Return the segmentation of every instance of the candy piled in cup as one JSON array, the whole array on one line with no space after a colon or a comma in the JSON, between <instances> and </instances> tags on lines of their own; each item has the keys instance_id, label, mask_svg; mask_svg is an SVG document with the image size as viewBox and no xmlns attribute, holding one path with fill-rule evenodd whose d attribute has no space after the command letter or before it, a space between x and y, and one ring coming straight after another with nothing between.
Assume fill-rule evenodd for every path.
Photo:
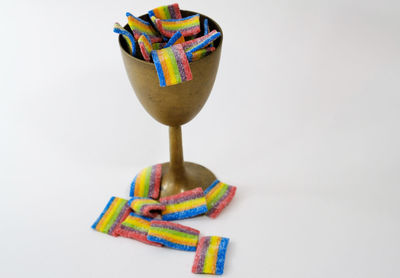
<instances>
[{"instance_id":1,"label":"candy piled in cup","mask_svg":"<svg viewBox=\"0 0 400 278\"><path fill-rule=\"evenodd\" d=\"M131 55L149 62L153 62L155 66L161 87L173 85L192 80L192 75L190 67L190 62L199 60L216 50L212 43L222 35L215 30L210 31L208 24L208 19L204 19L201 23L200 15L196 14L183 18L178 4L163 6L154 9L148 12L150 21L146 21L127 12L128 24L126 29L116 22L114 26L114 32L121 35L126 42L126 48Z\"/></svg>"}]
</instances>

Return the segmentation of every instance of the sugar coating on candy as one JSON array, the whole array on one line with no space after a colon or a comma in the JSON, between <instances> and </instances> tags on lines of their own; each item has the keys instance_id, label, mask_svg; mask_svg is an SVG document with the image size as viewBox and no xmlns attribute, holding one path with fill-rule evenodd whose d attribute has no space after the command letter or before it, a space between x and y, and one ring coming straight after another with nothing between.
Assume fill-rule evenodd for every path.
<instances>
[{"instance_id":1,"label":"sugar coating on candy","mask_svg":"<svg viewBox=\"0 0 400 278\"><path fill-rule=\"evenodd\" d=\"M200 15L196 14L185 18L177 19L165 19L165 20L154 17L154 16L150 19L155 22L157 28L162 35L166 37L170 38L178 31L180 31L184 37L198 34L201 30L200 25Z\"/></svg>"},{"instance_id":2,"label":"sugar coating on candy","mask_svg":"<svg viewBox=\"0 0 400 278\"><path fill-rule=\"evenodd\" d=\"M203 23L204 35L206 35L210 33L210 30L208 20L209 19L205 18ZM210 46L213 47L213 43L211 43Z\"/></svg>"},{"instance_id":3,"label":"sugar coating on candy","mask_svg":"<svg viewBox=\"0 0 400 278\"><path fill-rule=\"evenodd\" d=\"M159 195L161 181L162 167L161 163L156 165L150 166L140 171L135 177L131 184L130 197L148 197L154 199L158 199Z\"/></svg>"},{"instance_id":4,"label":"sugar coating on candy","mask_svg":"<svg viewBox=\"0 0 400 278\"><path fill-rule=\"evenodd\" d=\"M106 206L98 218L92 226L93 229L103 233L110 234L108 235L118 236L116 230L124 219L128 216L131 210L128 204L128 200L112 196Z\"/></svg>"},{"instance_id":5,"label":"sugar coating on candy","mask_svg":"<svg viewBox=\"0 0 400 278\"><path fill-rule=\"evenodd\" d=\"M214 51L215 51L215 47L206 47L208 48L204 48L191 53L187 53L188 60L191 62L194 61L196 61L206 56Z\"/></svg>"},{"instance_id":6,"label":"sugar coating on candy","mask_svg":"<svg viewBox=\"0 0 400 278\"><path fill-rule=\"evenodd\" d=\"M130 199L128 203L135 213L142 216L154 218L158 216L165 208L165 205L161 204L158 202L150 198L140 197L132 197L134 198Z\"/></svg>"},{"instance_id":7,"label":"sugar coating on candy","mask_svg":"<svg viewBox=\"0 0 400 278\"><path fill-rule=\"evenodd\" d=\"M162 220L175 220L189 218L202 214L207 213L207 206L206 201L203 190L199 187L192 190L183 192L175 195L162 198L158 201L166 207L162 212Z\"/></svg>"},{"instance_id":8,"label":"sugar coating on candy","mask_svg":"<svg viewBox=\"0 0 400 278\"><path fill-rule=\"evenodd\" d=\"M153 50L159 50L165 47L166 43L164 42L160 42L156 43L153 43L152 46Z\"/></svg>"},{"instance_id":9,"label":"sugar coating on candy","mask_svg":"<svg viewBox=\"0 0 400 278\"><path fill-rule=\"evenodd\" d=\"M143 20L134 16L128 12L127 11L126 15L128 19L128 24L131 29L134 36L137 41L141 35L144 34L148 35L152 43L157 42L162 42L162 39L158 32L154 29L150 23Z\"/></svg>"},{"instance_id":10,"label":"sugar coating on candy","mask_svg":"<svg viewBox=\"0 0 400 278\"><path fill-rule=\"evenodd\" d=\"M215 274L219 275L223 274L226 252L228 245L230 239L222 237L216 236L208 236L206 237L202 237L199 242L197 248L194 261L192 268L192 272L196 274Z\"/></svg>"},{"instance_id":11,"label":"sugar coating on candy","mask_svg":"<svg viewBox=\"0 0 400 278\"><path fill-rule=\"evenodd\" d=\"M159 79L160 85L162 87L178 84L183 82L192 80L192 74L186 54L183 49L181 44L177 44L160 50L153 50L152 53L153 62L154 62Z\"/></svg>"},{"instance_id":12,"label":"sugar coating on candy","mask_svg":"<svg viewBox=\"0 0 400 278\"><path fill-rule=\"evenodd\" d=\"M212 218L216 218L226 206L230 203L234 196L236 192L236 187L223 183L218 180L216 180L204 191L207 204L208 211L206 215Z\"/></svg>"},{"instance_id":13,"label":"sugar coating on candy","mask_svg":"<svg viewBox=\"0 0 400 278\"><path fill-rule=\"evenodd\" d=\"M214 30L209 33L208 34L198 38L182 43L183 48L186 53L192 53L205 47L212 43L215 40L221 36L221 33L216 31L217 30Z\"/></svg>"},{"instance_id":14,"label":"sugar coating on candy","mask_svg":"<svg viewBox=\"0 0 400 278\"><path fill-rule=\"evenodd\" d=\"M173 45L178 44L185 42L185 41L184 37L180 31L179 31L175 33L169 40L165 45L165 47L168 47Z\"/></svg>"},{"instance_id":15,"label":"sugar coating on candy","mask_svg":"<svg viewBox=\"0 0 400 278\"><path fill-rule=\"evenodd\" d=\"M147 239L151 241L159 243L171 248L188 251L196 251L196 247L198 242L199 235L199 231L190 227L186 226L180 224L167 221L157 220L152 220L148 233Z\"/></svg>"},{"instance_id":16,"label":"sugar coating on candy","mask_svg":"<svg viewBox=\"0 0 400 278\"><path fill-rule=\"evenodd\" d=\"M125 220L121 224L117 229L116 232L121 236L137 240L142 242L148 244L156 246L162 246L162 244L147 240L148 231L150 227L150 223L151 219L136 214L131 212Z\"/></svg>"},{"instance_id":17,"label":"sugar coating on candy","mask_svg":"<svg viewBox=\"0 0 400 278\"><path fill-rule=\"evenodd\" d=\"M145 61L150 61L151 57L151 52L153 49L152 44L150 39L146 34L142 34L139 38L138 40L138 44L142 55Z\"/></svg>"},{"instance_id":18,"label":"sugar coating on candy","mask_svg":"<svg viewBox=\"0 0 400 278\"><path fill-rule=\"evenodd\" d=\"M156 25L155 18L164 19L181 19L182 17L178 3L176 3L169 5L161 6L152 10L148 12L149 17L153 22Z\"/></svg>"},{"instance_id":19,"label":"sugar coating on candy","mask_svg":"<svg viewBox=\"0 0 400 278\"><path fill-rule=\"evenodd\" d=\"M134 56L136 51L135 46L135 40L132 34L128 31L123 28L119 23L116 23L115 22L113 31L118 34L121 34L122 36L125 40L128 46L129 52L132 56Z\"/></svg>"}]
</instances>

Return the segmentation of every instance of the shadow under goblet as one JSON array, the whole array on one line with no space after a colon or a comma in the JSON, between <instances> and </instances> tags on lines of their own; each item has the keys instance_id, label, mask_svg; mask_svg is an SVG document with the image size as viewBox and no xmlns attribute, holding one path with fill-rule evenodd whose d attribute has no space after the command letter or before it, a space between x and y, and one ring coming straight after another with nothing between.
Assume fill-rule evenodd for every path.
<instances>
[{"instance_id":1,"label":"shadow under goblet","mask_svg":"<svg viewBox=\"0 0 400 278\"><path fill-rule=\"evenodd\" d=\"M216 178L212 172L203 166L189 162L184 162L183 158L181 126L194 118L202 108L207 100L211 91L216 77L221 53L222 41L222 30L216 22L207 17L209 21L210 30L216 30L221 32L221 36L214 43L215 51L197 61L191 62L190 65L193 76L192 80L175 85L166 87L160 87L156 70L154 64L140 59L137 52L137 57L131 56L127 50L127 46L121 35L119 37L119 42L126 71L131 84L140 102L151 116L161 123L169 126L170 154L170 162L164 163L162 168L161 197L172 195L198 187L207 188ZM186 17L197 13L181 10L182 16ZM149 22L148 15L144 15L139 17ZM200 19L202 23L206 17L200 14ZM201 29L201 35L205 31ZM124 28L129 29L128 25Z\"/></svg>"}]
</instances>

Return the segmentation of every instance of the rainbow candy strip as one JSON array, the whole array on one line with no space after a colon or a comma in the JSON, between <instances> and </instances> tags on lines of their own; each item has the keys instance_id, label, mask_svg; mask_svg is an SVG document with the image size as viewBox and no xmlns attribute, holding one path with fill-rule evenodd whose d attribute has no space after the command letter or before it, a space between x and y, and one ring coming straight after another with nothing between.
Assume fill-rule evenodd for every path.
<instances>
[{"instance_id":1,"label":"rainbow candy strip","mask_svg":"<svg viewBox=\"0 0 400 278\"><path fill-rule=\"evenodd\" d=\"M131 184L130 196L133 197L150 197L148 198L158 199L159 195L161 181L162 167L161 163L156 165L150 166L140 171L135 177Z\"/></svg>"},{"instance_id":2,"label":"rainbow candy strip","mask_svg":"<svg viewBox=\"0 0 400 278\"><path fill-rule=\"evenodd\" d=\"M179 19L162 19L151 17L151 21L155 21L157 28L162 35L166 37L170 38L178 31L180 31L184 37L198 34L201 30L200 25L200 15L196 14L185 18Z\"/></svg>"},{"instance_id":3,"label":"rainbow candy strip","mask_svg":"<svg viewBox=\"0 0 400 278\"><path fill-rule=\"evenodd\" d=\"M152 26L151 24L143 20L132 15L131 13L127 12L126 15L128 18L128 24L131 29L134 36L137 40L139 39L140 35L144 34L148 35L152 43L156 42L160 42L163 40L162 39L158 33Z\"/></svg>"},{"instance_id":4,"label":"rainbow candy strip","mask_svg":"<svg viewBox=\"0 0 400 278\"><path fill-rule=\"evenodd\" d=\"M179 31L175 33L169 40L165 45L164 47L169 47L173 45L178 44L185 42L185 41L184 37L180 31Z\"/></svg>"},{"instance_id":5,"label":"rainbow candy strip","mask_svg":"<svg viewBox=\"0 0 400 278\"><path fill-rule=\"evenodd\" d=\"M166 221L157 220L153 220L149 229L147 239L154 242L160 243L168 247L188 251L196 251L196 247L198 242L199 235L199 231L190 227L175 223Z\"/></svg>"},{"instance_id":6,"label":"rainbow candy strip","mask_svg":"<svg viewBox=\"0 0 400 278\"><path fill-rule=\"evenodd\" d=\"M131 210L128 204L127 205L128 201L124 199L116 197L111 197L111 198L102 212L98 218L92 226L92 228L100 232L115 236L119 236L116 232L117 228L120 224L129 214Z\"/></svg>"},{"instance_id":7,"label":"rainbow candy strip","mask_svg":"<svg viewBox=\"0 0 400 278\"><path fill-rule=\"evenodd\" d=\"M150 61L150 56L151 52L153 49L150 38L145 34L143 34L139 37L138 41L138 44L142 55L143 57L146 61Z\"/></svg>"},{"instance_id":8,"label":"rainbow candy strip","mask_svg":"<svg viewBox=\"0 0 400 278\"><path fill-rule=\"evenodd\" d=\"M161 244L147 240L148 231L150 227L150 223L151 219L141 216L131 212L125 220L121 224L117 229L117 233L121 236L134 239L152 245L159 246L163 246Z\"/></svg>"},{"instance_id":9,"label":"rainbow candy strip","mask_svg":"<svg viewBox=\"0 0 400 278\"><path fill-rule=\"evenodd\" d=\"M121 34L127 43L129 49L130 55L131 53L133 57L134 56L136 51L135 46L135 41L133 35L122 27L119 23L116 23L115 22L113 31L118 34Z\"/></svg>"},{"instance_id":10,"label":"rainbow candy strip","mask_svg":"<svg viewBox=\"0 0 400 278\"><path fill-rule=\"evenodd\" d=\"M182 17L178 3L176 3L169 5L161 6L152 10L148 12L148 14L150 18L155 17L161 19L181 19Z\"/></svg>"},{"instance_id":11,"label":"rainbow candy strip","mask_svg":"<svg viewBox=\"0 0 400 278\"><path fill-rule=\"evenodd\" d=\"M194 61L196 61L206 56L214 51L215 51L215 47L208 47L196 51L192 53L187 53L188 60L191 62Z\"/></svg>"},{"instance_id":12,"label":"rainbow candy strip","mask_svg":"<svg viewBox=\"0 0 400 278\"><path fill-rule=\"evenodd\" d=\"M203 23L204 35L206 35L210 33L209 23L208 22L208 18L205 18ZM213 43L211 43L210 46L213 47Z\"/></svg>"},{"instance_id":13,"label":"rainbow candy strip","mask_svg":"<svg viewBox=\"0 0 400 278\"><path fill-rule=\"evenodd\" d=\"M218 180L216 180L204 191L207 204L208 211L206 215L212 218L216 218L226 206L230 203L234 196L236 191L236 187L223 183Z\"/></svg>"},{"instance_id":14,"label":"rainbow candy strip","mask_svg":"<svg viewBox=\"0 0 400 278\"><path fill-rule=\"evenodd\" d=\"M152 56L156 69L159 78L160 86L163 87L178 84L187 81L192 80L192 74L187 57L182 47L182 44L177 44L170 47L166 48L160 50L152 51Z\"/></svg>"},{"instance_id":15,"label":"rainbow candy strip","mask_svg":"<svg viewBox=\"0 0 400 278\"><path fill-rule=\"evenodd\" d=\"M209 33L208 34L198 38L182 43L182 45L186 53L192 53L196 51L205 47L221 36L221 33L216 31L217 30L214 30Z\"/></svg>"},{"instance_id":16,"label":"rainbow candy strip","mask_svg":"<svg viewBox=\"0 0 400 278\"><path fill-rule=\"evenodd\" d=\"M154 218L159 214L165 209L165 205L161 204L153 199L141 197L133 197L128 203L130 206L134 211L136 213L143 216Z\"/></svg>"},{"instance_id":17,"label":"rainbow candy strip","mask_svg":"<svg viewBox=\"0 0 400 278\"><path fill-rule=\"evenodd\" d=\"M225 260L226 250L230 239L226 238L217 236L209 236L207 237L202 237L199 242L196 252L194 262L192 268L192 272L196 274L215 274L219 275L223 274Z\"/></svg>"},{"instance_id":18,"label":"rainbow candy strip","mask_svg":"<svg viewBox=\"0 0 400 278\"><path fill-rule=\"evenodd\" d=\"M172 220L183 219L193 217L207 212L207 206L205 197L202 188L199 187L192 190L183 192L175 195L162 198L158 201L166 207L162 212L162 220Z\"/></svg>"}]
</instances>

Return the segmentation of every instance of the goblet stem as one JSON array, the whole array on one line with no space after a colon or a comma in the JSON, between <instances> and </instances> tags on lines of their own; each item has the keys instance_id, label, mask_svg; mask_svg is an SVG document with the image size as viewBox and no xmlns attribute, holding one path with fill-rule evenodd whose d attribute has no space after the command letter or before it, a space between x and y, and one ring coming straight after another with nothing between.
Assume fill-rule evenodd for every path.
<instances>
[{"instance_id":1,"label":"goblet stem","mask_svg":"<svg viewBox=\"0 0 400 278\"><path fill-rule=\"evenodd\" d=\"M174 173L180 173L180 175L182 175L184 170L183 153L182 142L182 137L181 126L170 126L169 129L170 152L170 170Z\"/></svg>"}]
</instances>

